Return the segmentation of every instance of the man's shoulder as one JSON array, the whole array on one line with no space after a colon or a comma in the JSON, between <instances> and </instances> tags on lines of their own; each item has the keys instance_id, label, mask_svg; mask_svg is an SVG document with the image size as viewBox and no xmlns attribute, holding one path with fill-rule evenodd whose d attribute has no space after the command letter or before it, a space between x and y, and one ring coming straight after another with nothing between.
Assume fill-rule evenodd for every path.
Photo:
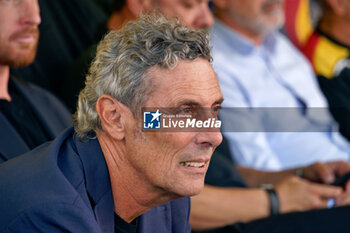
<instances>
[{"instance_id":1,"label":"man's shoulder","mask_svg":"<svg viewBox=\"0 0 350 233\"><path fill-rule=\"evenodd\" d=\"M11 75L11 78L12 80L20 90L21 92L25 94L29 93L35 96L38 95L42 97L47 97L51 99L51 98L56 100L57 98L52 94L48 91L35 84L23 79L17 77L13 75Z\"/></svg>"},{"instance_id":2,"label":"man's shoulder","mask_svg":"<svg viewBox=\"0 0 350 233\"><path fill-rule=\"evenodd\" d=\"M71 140L72 131L71 129L62 133L60 136L50 143L46 143L30 152L10 160L4 163L0 164L0 211L1 215L0 222L0 226L5 226L16 216L38 206L42 206L48 203L60 203L73 204L78 197L78 193L75 188L68 180L59 166L59 161L58 154L73 154L69 148L67 141Z\"/></svg>"},{"instance_id":3,"label":"man's shoulder","mask_svg":"<svg viewBox=\"0 0 350 233\"><path fill-rule=\"evenodd\" d=\"M37 103L45 106L42 107L56 108L58 107L59 108L55 111L59 114L68 114L70 115L67 109L57 97L47 90L35 84L11 75L11 78L21 93L27 98L29 102Z\"/></svg>"},{"instance_id":4,"label":"man's shoulder","mask_svg":"<svg viewBox=\"0 0 350 233\"><path fill-rule=\"evenodd\" d=\"M82 203L80 199L69 198L69 199L43 202L39 204L33 205L17 214L11 219L0 226L0 232L4 233L17 232L24 232L28 233L33 232L46 232L55 233L62 232L63 228L67 232L86 233L84 232L100 233L101 231L95 219L93 212Z\"/></svg>"},{"instance_id":5,"label":"man's shoulder","mask_svg":"<svg viewBox=\"0 0 350 233\"><path fill-rule=\"evenodd\" d=\"M59 177L64 177L64 175L61 171L61 165L59 166L60 158L68 154L74 154L73 148L70 143L73 139L74 130L71 128L62 132L55 140L45 143L31 151L0 164L0 192L5 192L9 191L2 185L16 186L19 187L33 185L33 182L43 183L44 182L52 183L51 181ZM36 192L37 190L31 188L28 192L32 191ZM53 189L56 186L52 184Z\"/></svg>"},{"instance_id":6,"label":"man's shoulder","mask_svg":"<svg viewBox=\"0 0 350 233\"><path fill-rule=\"evenodd\" d=\"M259 52L255 52L258 48L257 46L253 46L250 41L242 36L236 36L239 44L234 46L233 46L235 38L233 36L231 42L228 42L223 38L218 35L212 35L213 40L212 43L213 64L216 71L224 71L230 73L237 71L239 72L254 72L254 69L250 69L252 65L256 64L256 62L261 60ZM269 55L269 59L276 62L277 65L283 62L282 67L286 63L296 62L309 64L308 62L301 53L290 41L285 35L278 31L272 31L266 35L264 45L263 44L264 49L270 52L265 55ZM214 34L217 31L213 31Z\"/></svg>"},{"instance_id":7,"label":"man's shoulder","mask_svg":"<svg viewBox=\"0 0 350 233\"><path fill-rule=\"evenodd\" d=\"M274 52L270 54L272 54L273 62L277 70L284 71L288 73L293 72L297 72L304 75L304 77L306 73L309 77L311 74L313 79L313 73L311 65L307 58L303 54L299 49L295 47L291 41L282 33L276 30L273 34L276 41L275 44L276 44Z\"/></svg>"},{"instance_id":8,"label":"man's shoulder","mask_svg":"<svg viewBox=\"0 0 350 233\"><path fill-rule=\"evenodd\" d=\"M277 52L283 56L291 60L295 59L296 58L303 61L304 62L308 63L308 62L304 56L299 50L290 40L286 35L279 31L273 31L272 34L274 38L276 41L275 43L277 47Z\"/></svg>"},{"instance_id":9,"label":"man's shoulder","mask_svg":"<svg viewBox=\"0 0 350 233\"><path fill-rule=\"evenodd\" d=\"M350 47L347 46L339 42L333 38L329 35L318 29L317 28L309 38L303 49L303 51L309 59L313 65L315 70L318 75L328 79L332 79L336 77L344 70L349 69L350 65Z\"/></svg>"},{"instance_id":10,"label":"man's shoulder","mask_svg":"<svg viewBox=\"0 0 350 233\"><path fill-rule=\"evenodd\" d=\"M34 84L16 77L15 78L12 74L11 79L13 81L17 88L28 102L39 117L55 136L64 129L68 127L72 126L71 114L68 110L59 99L48 91Z\"/></svg>"}]
</instances>

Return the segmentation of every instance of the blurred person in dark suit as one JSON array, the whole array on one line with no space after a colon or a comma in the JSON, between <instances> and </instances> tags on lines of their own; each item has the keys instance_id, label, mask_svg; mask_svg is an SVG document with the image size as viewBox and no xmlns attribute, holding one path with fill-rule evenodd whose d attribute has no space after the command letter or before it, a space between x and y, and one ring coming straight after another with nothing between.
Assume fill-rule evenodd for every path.
<instances>
[{"instance_id":1,"label":"blurred person in dark suit","mask_svg":"<svg viewBox=\"0 0 350 233\"><path fill-rule=\"evenodd\" d=\"M39 33L38 26L41 22L37 0L1 0L0 5L0 107L0 162L10 159L18 155L28 151L45 142L54 138L65 128L71 125L71 116L67 110L60 101L51 94L37 86L22 80L10 74L10 67L24 67L30 65L33 61L36 55L39 37Z\"/></svg>"}]
</instances>

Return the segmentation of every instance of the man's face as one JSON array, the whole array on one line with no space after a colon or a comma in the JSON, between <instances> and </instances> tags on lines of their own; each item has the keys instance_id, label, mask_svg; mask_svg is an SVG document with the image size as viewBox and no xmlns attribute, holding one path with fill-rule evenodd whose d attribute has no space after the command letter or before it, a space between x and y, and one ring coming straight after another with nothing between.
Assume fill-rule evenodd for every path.
<instances>
[{"instance_id":1,"label":"man's face","mask_svg":"<svg viewBox=\"0 0 350 233\"><path fill-rule=\"evenodd\" d=\"M0 0L0 64L18 67L29 65L35 58L39 35L38 26L41 21L39 10L39 6L37 0Z\"/></svg>"},{"instance_id":2,"label":"man's face","mask_svg":"<svg viewBox=\"0 0 350 233\"><path fill-rule=\"evenodd\" d=\"M346 21L348 24L349 26L350 22L350 2L348 1L344 1L342 2L343 4L343 9L344 7Z\"/></svg>"},{"instance_id":3,"label":"man's face","mask_svg":"<svg viewBox=\"0 0 350 233\"><path fill-rule=\"evenodd\" d=\"M342 13L341 15L343 19L343 21L345 21L347 26L350 25L350 1L338 1L339 7L342 8ZM339 9L337 12L337 15L339 15ZM332 10L335 11L335 9Z\"/></svg>"},{"instance_id":4,"label":"man's face","mask_svg":"<svg viewBox=\"0 0 350 233\"><path fill-rule=\"evenodd\" d=\"M129 162L139 176L143 186L149 187L150 192L156 192L168 195L181 196L189 196L197 194L201 191L204 185L204 177L212 154L215 148L221 143L222 137L220 132L141 132L141 119L131 119L128 123L128 128L125 139L127 154L130 155ZM150 70L148 78L152 83L152 91L146 100L145 107L155 107L183 109L194 109L200 107L211 108L217 115L217 111L222 101L222 96L216 76L209 62L201 58L191 61L179 61L175 69L171 70L153 67Z\"/></svg>"},{"instance_id":5,"label":"man's face","mask_svg":"<svg viewBox=\"0 0 350 233\"><path fill-rule=\"evenodd\" d=\"M253 33L258 34L264 34L283 25L284 21L284 13L283 0L226 0L226 5L225 9L219 9L226 13L228 17L239 25L249 30Z\"/></svg>"},{"instance_id":6,"label":"man's face","mask_svg":"<svg viewBox=\"0 0 350 233\"><path fill-rule=\"evenodd\" d=\"M209 8L208 4L209 0L153 0L152 7L154 9L158 9L166 16L171 18L173 17L177 17L187 26L192 28L199 29L210 27L213 23L213 16Z\"/></svg>"}]
</instances>

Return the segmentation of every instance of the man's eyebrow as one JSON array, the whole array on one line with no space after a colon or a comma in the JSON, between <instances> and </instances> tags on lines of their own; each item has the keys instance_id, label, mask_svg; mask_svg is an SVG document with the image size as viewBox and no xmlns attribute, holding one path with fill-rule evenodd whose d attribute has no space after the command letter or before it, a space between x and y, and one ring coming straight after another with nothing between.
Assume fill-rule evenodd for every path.
<instances>
[{"instance_id":1,"label":"man's eyebrow","mask_svg":"<svg viewBox=\"0 0 350 233\"><path fill-rule=\"evenodd\" d=\"M193 106L200 106L201 104L195 101L186 100L181 102L180 102L176 105L180 106L182 105ZM221 98L217 100L212 104L221 104L224 100L225 99Z\"/></svg>"},{"instance_id":2,"label":"man's eyebrow","mask_svg":"<svg viewBox=\"0 0 350 233\"><path fill-rule=\"evenodd\" d=\"M180 102L179 101L178 106L184 105L191 106L199 106L200 104L198 102L186 100L184 101Z\"/></svg>"}]
</instances>

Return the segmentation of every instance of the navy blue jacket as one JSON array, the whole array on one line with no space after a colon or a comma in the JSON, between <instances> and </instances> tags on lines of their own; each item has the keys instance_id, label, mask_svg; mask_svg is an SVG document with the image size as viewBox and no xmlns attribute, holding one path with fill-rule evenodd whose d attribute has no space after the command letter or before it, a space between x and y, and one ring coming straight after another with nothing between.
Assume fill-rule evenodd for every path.
<instances>
[{"instance_id":1,"label":"navy blue jacket","mask_svg":"<svg viewBox=\"0 0 350 233\"><path fill-rule=\"evenodd\" d=\"M54 96L48 92L37 86L13 77L10 77L18 89L24 96L35 114L41 122L47 134L50 138L54 138L62 131L66 128L72 125L71 115L62 103ZM29 151L29 147L13 126L0 110L0 163L27 152Z\"/></svg>"},{"instance_id":2,"label":"navy blue jacket","mask_svg":"<svg viewBox=\"0 0 350 233\"><path fill-rule=\"evenodd\" d=\"M78 233L103 232L114 233L114 205L107 166L101 149L97 139L93 139L82 142L75 135L73 129L68 129L50 143L46 143L30 152L6 162L0 165L0 232L71 232ZM173 201L152 209L139 218L139 232L160 233L172 232L176 233L185 232L190 232L189 217L190 201L187 197Z\"/></svg>"}]
</instances>

